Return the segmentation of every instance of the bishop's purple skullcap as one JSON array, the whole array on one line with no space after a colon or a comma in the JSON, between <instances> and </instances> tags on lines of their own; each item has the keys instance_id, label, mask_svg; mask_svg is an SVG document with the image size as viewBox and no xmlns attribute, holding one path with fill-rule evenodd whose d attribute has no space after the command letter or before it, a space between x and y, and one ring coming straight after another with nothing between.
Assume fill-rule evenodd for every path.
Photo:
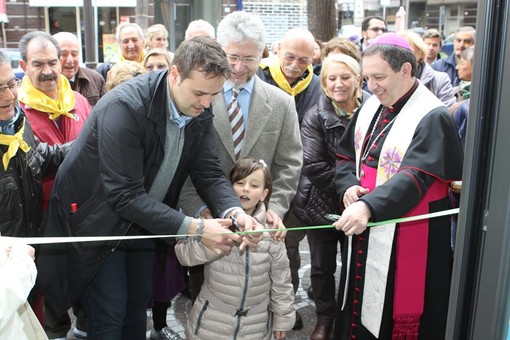
<instances>
[{"instance_id":1,"label":"bishop's purple skullcap","mask_svg":"<svg viewBox=\"0 0 510 340\"><path fill-rule=\"evenodd\" d=\"M407 49L411 51L412 51L412 49L409 43L404 37L397 33L385 33L375 38L371 41L369 42L369 46L380 44L391 45Z\"/></svg>"}]
</instances>

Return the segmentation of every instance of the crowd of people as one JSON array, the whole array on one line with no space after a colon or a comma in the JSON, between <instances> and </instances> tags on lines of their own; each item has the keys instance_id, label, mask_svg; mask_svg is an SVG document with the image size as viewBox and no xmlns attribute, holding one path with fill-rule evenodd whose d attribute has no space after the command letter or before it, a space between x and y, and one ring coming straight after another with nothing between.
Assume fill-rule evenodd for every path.
<instances>
[{"instance_id":1,"label":"crowd of people","mask_svg":"<svg viewBox=\"0 0 510 340\"><path fill-rule=\"evenodd\" d=\"M378 16L364 18L361 38L357 43L343 36L323 42L304 28L291 28L269 53L265 25L258 15L239 10L225 16L216 28L202 19L191 22L178 49L168 52L168 30L158 23L144 31L136 23L121 23L115 31L121 54L94 70L80 67L81 46L76 35L59 29L54 35L40 31L26 33L19 42L24 78L15 78L7 55L0 51L0 154L2 158L0 185L0 296L0 338L33 339L65 339L70 329L78 339L146 339L146 308L152 308L151 339L182 339L165 321L172 299L183 291L193 302L186 326L187 339L283 339L289 331L302 329L304 320L294 306L294 296L299 286L300 243L306 235L311 255L309 296L315 301L317 319L310 339L442 339L445 334L456 225L452 217L367 227L370 223L446 210L459 201L449 184L462 179L463 145L466 131L476 30L465 26L456 31L451 56L441 54L442 35L432 28L422 36L410 31L388 33L387 21ZM33 236L58 237L130 236L119 241L79 242L26 246L21 238ZM334 228L303 230L297 227L333 224ZM342 258L341 277L335 277L338 252ZM77 320L73 327L68 312L71 308ZM330 214L341 215L333 221Z\"/></svg>"}]
</instances>

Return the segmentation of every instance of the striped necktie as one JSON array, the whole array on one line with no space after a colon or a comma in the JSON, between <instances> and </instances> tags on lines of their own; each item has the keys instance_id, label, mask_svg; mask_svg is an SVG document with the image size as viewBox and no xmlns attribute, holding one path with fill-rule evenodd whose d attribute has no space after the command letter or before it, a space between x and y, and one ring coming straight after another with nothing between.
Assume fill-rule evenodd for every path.
<instances>
[{"instance_id":1,"label":"striped necktie","mask_svg":"<svg viewBox=\"0 0 510 340\"><path fill-rule=\"evenodd\" d=\"M245 132L243 114L240 106L237 100L240 90L233 88L232 91L232 98L227 108L228 109L230 124L232 130L232 134L233 138L235 159L238 160L239 158L243 143L244 133Z\"/></svg>"}]
</instances>

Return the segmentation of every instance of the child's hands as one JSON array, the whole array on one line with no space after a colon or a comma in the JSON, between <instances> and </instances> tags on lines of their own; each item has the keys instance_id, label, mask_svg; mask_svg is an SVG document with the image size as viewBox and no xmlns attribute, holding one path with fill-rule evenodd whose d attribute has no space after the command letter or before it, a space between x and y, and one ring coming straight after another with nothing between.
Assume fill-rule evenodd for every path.
<instances>
[{"instance_id":1,"label":"child's hands","mask_svg":"<svg viewBox=\"0 0 510 340\"><path fill-rule=\"evenodd\" d=\"M284 339L286 335L286 332L284 331L275 331L274 335L275 339Z\"/></svg>"},{"instance_id":2,"label":"child's hands","mask_svg":"<svg viewBox=\"0 0 510 340\"><path fill-rule=\"evenodd\" d=\"M243 231L260 230L264 227L258 223L254 218L244 213L240 213L237 219ZM240 252L241 251L248 247L254 249L258 246L258 244L262 239L263 233L251 233L243 236L243 240L239 248Z\"/></svg>"}]
</instances>

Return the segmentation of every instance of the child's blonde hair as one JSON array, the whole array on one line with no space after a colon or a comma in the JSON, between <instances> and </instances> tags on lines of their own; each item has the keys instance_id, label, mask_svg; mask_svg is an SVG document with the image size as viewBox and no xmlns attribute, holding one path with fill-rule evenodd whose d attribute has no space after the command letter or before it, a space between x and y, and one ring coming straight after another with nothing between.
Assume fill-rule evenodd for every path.
<instances>
[{"instance_id":1,"label":"child's blonde hair","mask_svg":"<svg viewBox=\"0 0 510 340\"><path fill-rule=\"evenodd\" d=\"M118 85L145 72L145 69L139 64L135 62L129 61L125 61L114 64L108 72L106 81L105 86L105 90L109 91Z\"/></svg>"}]
</instances>

